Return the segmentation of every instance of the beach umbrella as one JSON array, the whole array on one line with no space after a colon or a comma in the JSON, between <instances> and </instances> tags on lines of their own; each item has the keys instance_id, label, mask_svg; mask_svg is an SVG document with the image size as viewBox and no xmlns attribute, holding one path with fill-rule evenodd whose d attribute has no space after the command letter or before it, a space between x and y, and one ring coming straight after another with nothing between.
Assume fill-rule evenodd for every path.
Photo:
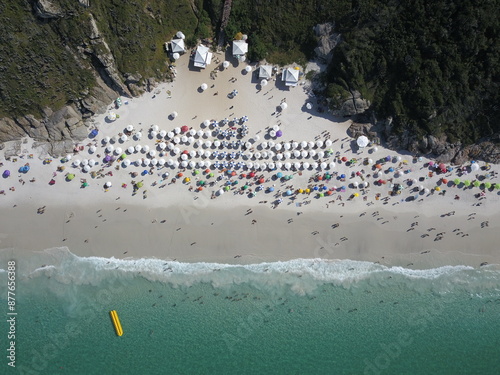
<instances>
[{"instance_id":1,"label":"beach umbrella","mask_svg":"<svg viewBox=\"0 0 500 375\"><path fill-rule=\"evenodd\" d=\"M327 147L331 147L333 142L329 139L328 138L325 142L325 146Z\"/></svg>"},{"instance_id":2,"label":"beach umbrella","mask_svg":"<svg viewBox=\"0 0 500 375\"><path fill-rule=\"evenodd\" d=\"M318 158L323 158L324 156L324 152L323 151L319 151L317 154Z\"/></svg>"},{"instance_id":3,"label":"beach umbrella","mask_svg":"<svg viewBox=\"0 0 500 375\"><path fill-rule=\"evenodd\" d=\"M123 165L127 167L128 166L132 163L131 162L129 159L125 159L123 162Z\"/></svg>"},{"instance_id":4,"label":"beach umbrella","mask_svg":"<svg viewBox=\"0 0 500 375\"><path fill-rule=\"evenodd\" d=\"M490 189L492 185L491 182L485 182L484 185L486 189Z\"/></svg>"},{"instance_id":5,"label":"beach umbrella","mask_svg":"<svg viewBox=\"0 0 500 375\"><path fill-rule=\"evenodd\" d=\"M281 130L277 130L279 131L276 131L276 137L282 137L283 133Z\"/></svg>"},{"instance_id":6,"label":"beach umbrella","mask_svg":"<svg viewBox=\"0 0 500 375\"><path fill-rule=\"evenodd\" d=\"M80 166L81 162L79 159L75 159L73 162L73 165L76 167Z\"/></svg>"},{"instance_id":7,"label":"beach umbrella","mask_svg":"<svg viewBox=\"0 0 500 375\"><path fill-rule=\"evenodd\" d=\"M283 147L281 143L277 143L275 146L275 149L276 151L280 151L282 148Z\"/></svg>"},{"instance_id":8,"label":"beach umbrella","mask_svg":"<svg viewBox=\"0 0 500 375\"><path fill-rule=\"evenodd\" d=\"M291 190L287 190L286 193L287 196L291 196L292 195L292 191Z\"/></svg>"},{"instance_id":9,"label":"beach umbrella","mask_svg":"<svg viewBox=\"0 0 500 375\"><path fill-rule=\"evenodd\" d=\"M148 154L150 157L154 157L156 154L156 150L150 150Z\"/></svg>"},{"instance_id":10,"label":"beach umbrella","mask_svg":"<svg viewBox=\"0 0 500 375\"><path fill-rule=\"evenodd\" d=\"M128 132L132 132L134 128L133 125L129 124L130 125L127 125L126 129Z\"/></svg>"},{"instance_id":11,"label":"beach umbrella","mask_svg":"<svg viewBox=\"0 0 500 375\"><path fill-rule=\"evenodd\" d=\"M369 143L369 139L365 136L359 136L356 142L359 147L362 148L366 147Z\"/></svg>"},{"instance_id":12,"label":"beach umbrella","mask_svg":"<svg viewBox=\"0 0 500 375\"><path fill-rule=\"evenodd\" d=\"M304 169L308 169L310 167L310 163L306 162L304 162L302 166L303 166Z\"/></svg>"},{"instance_id":13,"label":"beach umbrella","mask_svg":"<svg viewBox=\"0 0 500 375\"><path fill-rule=\"evenodd\" d=\"M310 158L311 157L313 157L317 155L317 154L316 150L313 149L309 151Z\"/></svg>"},{"instance_id":14,"label":"beach umbrella","mask_svg":"<svg viewBox=\"0 0 500 375\"><path fill-rule=\"evenodd\" d=\"M329 168L333 169L333 167L334 169L336 165L335 162L330 162L329 164Z\"/></svg>"},{"instance_id":15,"label":"beach umbrella","mask_svg":"<svg viewBox=\"0 0 500 375\"><path fill-rule=\"evenodd\" d=\"M142 136L142 133L141 132L137 132L135 135L135 138L138 140L140 140Z\"/></svg>"},{"instance_id":16,"label":"beach umbrella","mask_svg":"<svg viewBox=\"0 0 500 375\"><path fill-rule=\"evenodd\" d=\"M90 170L90 166L88 165L84 165L83 167L83 171L85 172L89 172Z\"/></svg>"},{"instance_id":17,"label":"beach umbrella","mask_svg":"<svg viewBox=\"0 0 500 375\"><path fill-rule=\"evenodd\" d=\"M290 169L291 167L291 163L288 162L284 164L285 169Z\"/></svg>"},{"instance_id":18,"label":"beach umbrella","mask_svg":"<svg viewBox=\"0 0 500 375\"><path fill-rule=\"evenodd\" d=\"M143 165L145 166L149 166L150 164L150 160L148 159L144 159L143 161Z\"/></svg>"},{"instance_id":19,"label":"beach umbrella","mask_svg":"<svg viewBox=\"0 0 500 375\"><path fill-rule=\"evenodd\" d=\"M224 61L222 65L223 67L224 68L228 68L230 64L229 61Z\"/></svg>"},{"instance_id":20,"label":"beach umbrella","mask_svg":"<svg viewBox=\"0 0 500 375\"><path fill-rule=\"evenodd\" d=\"M138 166L140 166L142 163L142 159L139 159L135 161L135 165Z\"/></svg>"},{"instance_id":21,"label":"beach umbrella","mask_svg":"<svg viewBox=\"0 0 500 375\"><path fill-rule=\"evenodd\" d=\"M327 168L327 163L326 162L322 162L320 165L320 168L325 169Z\"/></svg>"},{"instance_id":22,"label":"beach umbrella","mask_svg":"<svg viewBox=\"0 0 500 375\"><path fill-rule=\"evenodd\" d=\"M190 151L189 152L189 156L191 157L195 157L196 155L196 150L192 150Z\"/></svg>"},{"instance_id":23,"label":"beach umbrella","mask_svg":"<svg viewBox=\"0 0 500 375\"><path fill-rule=\"evenodd\" d=\"M294 168L298 170L301 166L301 163L297 162L294 163Z\"/></svg>"},{"instance_id":24,"label":"beach umbrella","mask_svg":"<svg viewBox=\"0 0 500 375\"><path fill-rule=\"evenodd\" d=\"M174 138L175 134L173 131L169 131L168 133L167 131L167 138L171 139Z\"/></svg>"},{"instance_id":25,"label":"beach umbrella","mask_svg":"<svg viewBox=\"0 0 500 375\"><path fill-rule=\"evenodd\" d=\"M122 142L126 142L128 140L128 136L124 134L120 137L120 141Z\"/></svg>"},{"instance_id":26,"label":"beach umbrella","mask_svg":"<svg viewBox=\"0 0 500 375\"><path fill-rule=\"evenodd\" d=\"M115 112L110 112L107 116L108 120L113 121L115 121L117 117Z\"/></svg>"},{"instance_id":27,"label":"beach umbrella","mask_svg":"<svg viewBox=\"0 0 500 375\"><path fill-rule=\"evenodd\" d=\"M300 156L301 155L300 151L296 150L294 150L293 153L294 157L296 157L296 158Z\"/></svg>"},{"instance_id":28,"label":"beach umbrella","mask_svg":"<svg viewBox=\"0 0 500 375\"><path fill-rule=\"evenodd\" d=\"M287 108L288 106L286 102L282 102L280 105L280 108L283 110Z\"/></svg>"},{"instance_id":29,"label":"beach umbrella","mask_svg":"<svg viewBox=\"0 0 500 375\"><path fill-rule=\"evenodd\" d=\"M478 162L477 164L477 162L473 162L470 167L472 172L477 171L480 169Z\"/></svg>"},{"instance_id":30,"label":"beach umbrella","mask_svg":"<svg viewBox=\"0 0 500 375\"><path fill-rule=\"evenodd\" d=\"M158 147L162 150L164 150L167 146L165 142L162 142L158 144Z\"/></svg>"},{"instance_id":31,"label":"beach umbrella","mask_svg":"<svg viewBox=\"0 0 500 375\"><path fill-rule=\"evenodd\" d=\"M495 183L494 187L495 189L500 190L500 183Z\"/></svg>"},{"instance_id":32,"label":"beach umbrella","mask_svg":"<svg viewBox=\"0 0 500 375\"><path fill-rule=\"evenodd\" d=\"M247 73L251 71L252 71L252 67L247 65L245 68L245 70Z\"/></svg>"},{"instance_id":33,"label":"beach umbrella","mask_svg":"<svg viewBox=\"0 0 500 375\"><path fill-rule=\"evenodd\" d=\"M188 139L189 138L185 135L184 134L181 138L181 142L183 143L187 143Z\"/></svg>"},{"instance_id":34,"label":"beach umbrella","mask_svg":"<svg viewBox=\"0 0 500 375\"><path fill-rule=\"evenodd\" d=\"M290 150L291 148L291 144L289 143L285 143L284 145L284 149L286 150Z\"/></svg>"},{"instance_id":35,"label":"beach umbrella","mask_svg":"<svg viewBox=\"0 0 500 375\"><path fill-rule=\"evenodd\" d=\"M181 133L181 128L179 127L175 127L174 130L174 132L176 135Z\"/></svg>"},{"instance_id":36,"label":"beach umbrella","mask_svg":"<svg viewBox=\"0 0 500 375\"><path fill-rule=\"evenodd\" d=\"M84 166L88 165L88 159L83 159L81 163L82 166Z\"/></svg>"},{"instance_id":37,"label":"beach umbrella","mask_svg":"<svg viewBox=\"0 0 500 375\"><path fill-rule=\"evenodd\" d=\"M292 149L294 149L298 148L299 145L298 142L292 142L291 145Z\"/></svg>"},{"instance_id":38,"label":"beach umbrella","mask_svg":"<svg viewBox=\"0 0 500 375\"><path fill-rule=\"evenodd\" d=\"M195 168L196 166L196 162L192 161L191 160L188 164L190 168Z\"/></svg>"},{"instance_id":39,"label":"beach umbrella","mask_svg":"<svg viewBox=\"0 0 500 375\"><path fill-rule=\"evenodd\" d=\"M151 159L150 163L151 165L156 166L158 162L159 161L155 158Z\"/></svg>"},{"instance_id":40,"label":"beach umbrella","mask_svg":"<svg viewBox=\"0 0 500 375\"><path fill-rule=\"evenodd\" d=\"M135 146L135 150L136 152L140 152L142 150L142 146L138 144L138 145Z\"/></svg>"},{"instance_id":41,"label":"beach umbrella","mask_svg":"<svg viewBox=\"0 0 500 375\"><path fill-rule=\"evenodd\" d=\"M174 52L172 56L174 60L176 60L180 58L180 54L178 52Z\"/></svg>"},{"instance_id":42,"label":"beach umbrella","mask_svg":"<svg viewBox=\"0 0 500 375\"><path fill-rule=\"evenodd\" d=\"M134 153L135 150L133 146L131 146L127 148L127 152L130 154Z\"/></svg>"},{"instance_id":43,"label":"beach umbrella","mask_svg":"<svg viewBox=\"0 0 500 375\"><path fill-rule=\"evenodd\" d=\"M158 132L159 130L159 126L157 125L152 125L150 129L152 132Z\"/></svg>"},{"instance_id":44,"label":"beach umbrella","mask_svg":"<svg viewBox=\"0 0 500 375\"><path fill-rule=\"evenodd\" d=\"M110 153L114 151L114 146L112 145L108 145L106 148L106 152Z\"/></svg>"},{"instance_id":45,"label":"beach umbrella","mask_svg":"<svg viewBox=\"0 0 500 375\"><path fill-rule=\"evenodd\" d=\"M208 85L206 83L202 83L200 87L201 90L204 91L208 88Z\"/></svg>"},{"instance_id":46,"label":"beach umbrella","mask_svg":"<svg viewBox=\"0 0 500 375\"><path fill-rule=\"evenodd\" d=\"M171 117L173 118L176 118L178 115L179 114L175 111L171 113Z\"/></svg>"},{"instance_id":47,"label":"beach umbrella","mask_svg":"<svg viewBox=\"0 0 500 375\"><path fill-rule=\"evenodd\" d=\"M96 161L94 159L90 159L88 162L88 164L91 168L92 167L96 165Z\"/></svg>"},{"instance_id":48,"label":"beach umbrella","mask_svg":"<svg viewBox=\"0 0 500 375\"><path fill-rule=\"evenodd\" d=\"M262 87L263 86L265 86L269 83L268 82L266 79L262 79L260 83Z\"/></svg>"},{"instance_id":49,"label":"beach umbrella","mask_svg":"<svg viewBox=\"0 0 500 375\"><path fill-rule=\"evenodd\" d=\"M149 152L150 148L148 145L144 145L142 149L145 153Z\"/></svg>"},{"instance_id":50,"label":"beach umbrella","mask_svg":"<svg viewBox=\"0 0 500 375\"><path fill-rule=\"evenodd\" d=\"M311 165L313 169L317 169L318 167L318 163L317 162L313 162L312 164L311 162Z\"/></svg>"},{"instance_id":51,"label":"beach umbrella","mask_svg":"<svg viewBox=\"0 0 500 375\"><path fill-rule=\"evenodd\" d=\"M261 143L262 148L264 148L264 149L268 147L268 143L265 141Z\"/></svg>"},{"instance_id":52,"label":"beach umbrella","mask_svg":"<svg viewBox=\"0 0 500 375\"><path fill-rule=\"evenodd\" d=\"M300 144L301 148L306 148L307 146L307 142L306 141L302 141Z\"/></svg>"},{"instance_id":53,"label":"beach umbrella","mask_svg":"<svg viewBox=\"0 0 500 375\"><path fill-rule=\"evenodd\" d=\"M300 152L301 157L305 158L309 155L308 151L304 150Z\"/></svg>"},{"instance_id":54,"label":"beach umbrella","mask_svg":"<svg viewBox=\"0 0 500 375\"><path fill-rule=\"evenodd\" d=\"M165 159L162 158L158 160L158 165L162 166L165 165Z\"/></svg>"},{"instance_id":55,"label":"beach umbrella","mask_svg":"<svg viewBox=\"0 0 500 375\"><path fill-rule=\"evenodd\" d=\"M456 178L457 179L453 179L455 180L453 181L455 185L459 185L460 183L460 179Z\"/></svg>"},{"instance_id":56,"label":"beach umbrella","mask_svg":"<svg viewBox=\"0 0 500 375\"><path fill-rule=\"evenodd\" d=\"M324 141L318 140L316 141L316 145L318 148L323 146L324 143L322 142Z\"/></svg>"},{"instance_id":57,"label":"beach umbrella","mask_svg":"<svg viewBox=\"0 0 500 375\"><path fill-rule=\"evenodd\" d=\"M466 180L462 183L464 183L464 186L469 187L471 185L471 181L470 180Z\"/></svg>"},{"instance_id":58,"label":"beach umbrella","mask_svg":"<svg viewBox=\"0 0 500 375\"><path fill-rule=\"evenodd\" d=\"M113 151L118 155L122 153L122 148L118 147Z\"/></svg>"}]
</instances>

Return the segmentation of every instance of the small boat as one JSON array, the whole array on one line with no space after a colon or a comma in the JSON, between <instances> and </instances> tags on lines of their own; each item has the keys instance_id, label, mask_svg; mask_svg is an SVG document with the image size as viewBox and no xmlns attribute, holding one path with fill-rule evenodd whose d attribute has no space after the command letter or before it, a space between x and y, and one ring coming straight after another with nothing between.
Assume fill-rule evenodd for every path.
<instances>
[{"instance_id":1,"label":"small boat","mask_svg":"<svg viewBox=\"0 0 500 375\"><path fill-rule=\"evenodd\" d=\"M116 310L111 310L110 313L111 318L117 335L120 336L124 335L123 334L123 330L118 316Z\"/></svg>"}]
</instances>

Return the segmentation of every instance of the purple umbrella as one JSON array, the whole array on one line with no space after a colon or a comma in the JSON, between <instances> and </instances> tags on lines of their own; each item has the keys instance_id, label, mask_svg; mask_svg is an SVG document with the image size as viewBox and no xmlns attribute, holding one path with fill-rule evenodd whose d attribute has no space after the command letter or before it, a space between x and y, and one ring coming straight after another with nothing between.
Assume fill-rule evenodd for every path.
<instances>
[{"instance_id":1,"label":"purple umbrella","mask_svg":"<svg viewBox=\"0 0 500 375\"><path fill-rule=\"evenodd\" d=\"M110 155L106 155L104 159L105 162L110 162L112 159Z\"/></svg>"},{"instance_id":2,"label":"purple umbrella","mask_svg":"<svg viewBox=\"0 0 500 375\"><path fill-rule=\"evenodd\" d=\"M276 137L281 137L283 134L281 130L278 130L276 133Z\"/></svg>"},{"instance_id":3,"label":"purple umbrella","mask_svg":"<svg viewBox=\"0 0 500 375\"><path fill-rule=\"evenodd\" d=\"M5 179L6 178L10 176L10 172L9 170L5 170L2 175Z\"/></svg>"}]
</instances>

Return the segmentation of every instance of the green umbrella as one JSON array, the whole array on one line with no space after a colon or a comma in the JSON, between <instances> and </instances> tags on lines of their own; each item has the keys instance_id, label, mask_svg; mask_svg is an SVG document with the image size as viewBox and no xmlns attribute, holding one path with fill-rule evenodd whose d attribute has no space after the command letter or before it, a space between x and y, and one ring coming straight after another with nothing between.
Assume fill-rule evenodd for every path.
<instances>
[{"instance_id":1,"label":"green umbrella","mask_svg":"<svg viewBox=\"0 0 500 375\"><path fill-rule=\"evenodd\" d=\"M324 197L324 193L319 193L319 197Z\"/></svg>"},{"instance_id":2,"label":"green umbrella","mask_svg":"<svg viewBox=\"0 0 500 375\"><path fill-rule=\"evenodd\" d=\"M73 174L68 174L67 177L68 180L71 180L75 178L75 175Z\"/></svg>"},{"instance_id":3,"label":"green umbrella","mask_svg":"<svg viewBox=\"0 0 500 375\"><path fill-rule=\"evenodd\" d=\"M194 173L195 175L199 175L197 174L201 173L197 170L195 170Z\"/></svg>"},{"instance_id":4,"label":"green umbrella","mask_svg":"<svg viewBox=\"0 0 500 375\"><path fill-rule=\"evenodd\" d=\"M290 175L289 174L288 179L292 179L293 177L294 176Z\"/></svg>"},{"instance_id":5,"label":"green umbrella","mask_svg":"<svg viewBox=\"0 0 500 375\"><path fill-rule=\"evenodd\" d=\"M137 188L141 188L143 186L143 182L141 182L143 181L139 182L136 184Z\"/></svg>"},{"instance_id":6,"label":"green umbrella","mask_svg":"<svg viewBox=\"0 0 500 375\"><path fill-rule=\"evenodd\" d=\"M492 185L490 182L485 182L484 185L486 189L490 189Z\"/></svg>"},{"instance_id":7,"label":"green umbrella","mask_svg":"<svg viewBox=\"0 0 500 375\"><path fill-rule=\"evenodd\" d=\"M203 185L201 186L205 185L205 181L199 181L199 185Z\"/></svg>"},{"instance_id":8,"label":"green umbrella","mask_svg":"<svg viewBox=\"0 0 500 375\"><path fill-rule=\"evenodd\" d=\"M234 184L238 184L239 182L237 180L232 183Z\"/></svg>"},{"instance_id":9,"label":"green umbrella","mask_svg":"<svg viewBox=\"0 0 500 375\"><path fill-rule=\"evenodd\" d=\"M249 186L248 185L244 185L243 187L243 191L244 190L248 189Z\"/></svg>"},{"instance_id":10,"label":"green umbrella","mask_svg":"<svg viewBox=\"0 0 500 375\"><path fill-rule=\"evenodd\" d=\"M328 179L332 178L331 177L331 175L327 174L326 174L325 178Z\"/></svg>"},{"instance_id":11,"label":"green umbrella","mask_svg":"<svg viewBox=\"0 0 500 375\"><path fill-rule=\"evenodd\" d=\"M121 156L121 159L125 159L127 156L124 152Z\"/></svg>"},{"instance_id":12,"label":"green umbrella","mask_svg":"<svg viewBox=\"0 0 500 375\"><path fill-rule=\"evenodd\" d=\"M465 186L468 187L472 184L471 183L470 180L465 180L464 183Z\"/></svg>"},{"instance_id":13,"label":"green umbrella","mask_svg":"<svg viewBox=\"0 0 500 375\"><path fill-rule=\"evenodd\" d=\"M479 181L475 180L473 183L474 188L475 187L479 187L481 183Z\"/></svg>"},{"instance_id":14,"label":"green umbrella","mask_svg":"<svg viewBox=\"0 0 500 375\"><path fill-rule=\"evenodd\" d=\"M214 173L210 172L212 173L209 173L210 178L211 177L214 177Z\"/></svg>"},{"instance_id":15,"label":"green umbrella","mask_svg":"<svg viewBox=\"0 0 500 375\"><path fill-rule=\"evenodd\" d=\"M455 180L453 181L455 185L459 185L460 183L460 179L456 178L457 179L453 179Z\"/></svg>"},{"instance_id":16,"label":"green umbrella","mask_svg":"<svg viewBox=\"0 0 500 375\"><path fill-rule=\"evenodd\" d=\"M82 187L86 187L90 185L86 182L85 181L82 185Z\"/></svg>"},{"instance_id":17,"label":"green umbrella","mask_svg":"<svg viewBox=\"0 0 500 375\"><path fill-rule=\"evenodd\" d=\"M495 189L500 190L500 183L495 183L494 187Z\"/></svg>"},{"instance_id":18,"label":"green umbrella","mask_svg":"<svg viewBox=\"0 0 500 375\"><path fill-rule=\"evenodd\" d=\"M225 186L224 189L226 191L227 191L231 188L229 186Z\"/></svg>"}]
</instances>

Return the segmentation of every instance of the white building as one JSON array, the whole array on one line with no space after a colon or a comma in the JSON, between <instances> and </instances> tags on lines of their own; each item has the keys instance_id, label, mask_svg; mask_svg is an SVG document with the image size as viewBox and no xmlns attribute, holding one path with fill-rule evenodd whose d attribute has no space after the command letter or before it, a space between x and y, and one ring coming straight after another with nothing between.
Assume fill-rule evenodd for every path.
<instances>
[{"instance_id":1,"label":"white building","mask_svg":"<svg viewBox=\"0 0 500 375\"><path fill-rule=\"evenodd\" d=\"M282 76L282 80L285 84L287 86L297 86L299 79L299 70L291 68L287 68L283 70Z\"/></svg>"},{"instance_id":2,"label":"white building","mask_svg":"<svg viewBox=\"0 0 500 375\"><path fill-rule=\"evenodd\" d=\"M196 67L205 68L211 63L212 57L213 54L209 51L209 48L202 45L199 45L196 50L193 60L195 68Z\"/></svg>"},{"instance_id":3,"label":"white building","mask_svg":"<svg viewBox=\"0 0 500 375\"><path fill-rule=\"evenodd\" d=\"M173 53L179 53L181 54L185 52L185 44L183 39L172 39L169 43L168 50Z\"/></svg>"}]
</instances>

